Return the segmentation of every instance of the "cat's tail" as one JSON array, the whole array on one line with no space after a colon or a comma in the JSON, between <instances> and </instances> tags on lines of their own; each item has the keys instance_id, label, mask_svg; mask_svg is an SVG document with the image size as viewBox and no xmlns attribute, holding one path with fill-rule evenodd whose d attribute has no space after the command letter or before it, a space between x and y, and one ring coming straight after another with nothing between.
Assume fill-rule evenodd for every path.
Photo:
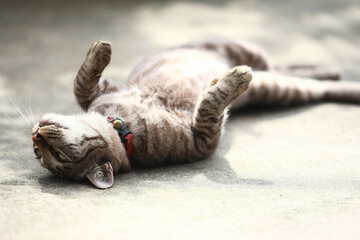
<instances>
[{"instance_id":1,"label":"cat's tail","mask_svg":"<svg viewBox=\"0 0 360 240\"><path fill-rule=\"evenodd\" d=\"M233 108L243 107L249 105L287 106L317 101L328 101L354 103L360 103L360 83L350 82L323 81L307 78L292 77L269 72L254 72L252 81L248 90L242 94L239 98L234 101Z\"/></svg>"},{"instance_id":2,"label":"cat's tail","mask_svg":"<svg viewBox=\"0 0 360 240\"><path fill-rule=\"evenodd\" d=\"M319 80L331 80L336 81L341 79L343 74L342 70L338 67L334 66L323 66L307 64L293 64L295 65L290 65L282 66L278 65L273 67L273 71L275 71L281 74L291 76L296 76L306 78L311 78Z\"/></svg>"},{"instance_id":3,"label":"cat's tail","mask_svg":"<svg viewBox=\"0 0 360 240\"><path fill-rule=\"evenodd\" d=\"M360 103L360 83L356 82L347 81L341 82L335 82L327 81L323 83L325 89L323 97L324 100L339 102L341 102L356 103L356 104Z\"/></svg>"}]
</instances>

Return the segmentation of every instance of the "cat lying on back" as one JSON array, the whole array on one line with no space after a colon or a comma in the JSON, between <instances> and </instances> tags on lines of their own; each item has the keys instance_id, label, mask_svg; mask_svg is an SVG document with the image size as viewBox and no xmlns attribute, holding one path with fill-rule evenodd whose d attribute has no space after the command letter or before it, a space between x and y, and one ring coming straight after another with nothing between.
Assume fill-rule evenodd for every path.
<instances>
[{"instance_id":1,"label":"cat lying on back","mask_svg":"<svg viewBox=\"0 0 360 240\"><path fill-rule=\"evenodd\" d=\"M317 81L310 78L327 79L337 79L340 75L335 71L330 71L312 66L298 66L279 68L272 65L264 53L253 45L236 41L191 43L165 51L147 58L136 67L130 76L126 86L119 88L108 80L100 79L103 70L109 64L111 55L111 46L109 42L98 41L91 46L74 82L74 93L79 104L86 112L78 115L65 116L56 114L46 114L34 126L32 132L34 151L42 166L58 176L73 179L81 179L87 177L97 188L107 188L113 186L114 173L130 171L133 166L151 166L168 162L179 163L200 160L212 154L217 148L229 107L238 108L254 104L285 106L320 100L360 102L360 87L356 84L327 81ZM296 75L301 77L290 77L284 75Z\"/></svg>"}]
</instances>

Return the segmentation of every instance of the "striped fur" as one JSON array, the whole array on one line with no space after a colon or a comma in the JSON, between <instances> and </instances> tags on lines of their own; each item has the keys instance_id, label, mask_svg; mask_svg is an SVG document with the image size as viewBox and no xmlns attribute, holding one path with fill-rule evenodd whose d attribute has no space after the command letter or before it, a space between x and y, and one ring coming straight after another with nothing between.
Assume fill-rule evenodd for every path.
<instances>
[{"instance_id":1,"label":"striped fur","mask_svg":"<svg viewBox=\"0 0 360 240\"><path fill-rule=\"evenodd\" d=\"M91 46L74 82L74 92L79 105L87 112L81 115L67 116L52 114L45 115L33 128L34 150L43 166L55 174L63 177L75 179L86 177L98 188L107 188L113 184L113 174L122 171L129 171L132 165L151 166L167 162L190 162L204 158L213 153L217 148L229 107L238 108L257 104L279 106L285 106L323 100L351 102L360 103L360 88L358 84L354 84L329 81L317 81L311 77L333 80L340 79L340 72L335 69L329 69L313 66L292 66L282 67L273 65L264 51L250 44L238 41L213 41L190 43L148 57L135 67L128 80L128 84L121 89L109 81L101 79L101 74L110 61L111 53L111 46L108 42L98 41ZM106 120L106 116L120 116L134 135L132 157L128 159L124 148L115 130Z\"/></svg>"},{"instance_id":2,"label":"striped fur","mask_svg":"<svg viewBox=\"0 0 360 240\"><path fill-rule=\"evenodd\" d=\"M195 118L191 127L193 132L194 146L198 154L199 152L199 157L204 157L208 155L216 149L220 138L224 120L226 114L225 110L231 103L235 99L247 89L252 78L251 69L245 66L237 67L231 70L219 78L212 81L207 89L199 99L195 111Z\"/></svg>"},{"instance_id":3,"label":"striped fur","mask_svg":"<svg viewBox=\"0 0 360 240\"><path fill-rule=\"evenodd\" d=\"M111 55L111 48L109 43L103 42L95 42L88 51L86 55L86 59L80 68L76 76L74 83L74 93L79 104L86 111L92 101L100 95L105 93L114 92L118 90L116 86L107 80L100 79L101 74L110 61Z\"/></svg>"}]
</instances>

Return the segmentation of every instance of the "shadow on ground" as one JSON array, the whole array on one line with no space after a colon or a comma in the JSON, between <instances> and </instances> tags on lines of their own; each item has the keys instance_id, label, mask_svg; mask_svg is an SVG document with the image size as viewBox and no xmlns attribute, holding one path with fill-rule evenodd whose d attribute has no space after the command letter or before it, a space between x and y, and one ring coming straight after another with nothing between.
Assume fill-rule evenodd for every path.
<instances>
[{"instance_id":1,"label":"shadow on ground","mask_svg":"<svg viewBox=\"0 0 360 240\"><path fill-rule=\"evenodd\" d=\"M141 186L150 182L163 182L168 184L177 185L185 184L190 179L201 174L213 183L229 185L233 184L244 185L273 185L272 181L261 179L243 178L233 170L224 156L233 142L234 136L237 132L225 131L223 138L218 150L214 154L207 158L197 162L184 164L166 165L149 168L136 168L131 172L123 174L116 174L113 188L115 189L119 186L131 188ZM320 104L313 104L309 106L301 106L281 109L277 108L253 107L240 111L232 112L230 117L229 124L234 123L240 124L244 116L260 120L268 120L278 118L286 118L290 116L302 113L318 106ZM86 191L87 187L94 188L87 180L74 182L65 179L61 179L49 174L39 178L38 182L41 186L42 192L49 193L57 195L61 194L70 196L72 191ZM251 132L256 135L252 128L248 123L244 129L247 133ZM253 126L256 125L257 121L253 121ZM241 161L241 152L239 155L239 161ZM59 188L63 190L59 192Z\"/></svg>"}]
</instances>

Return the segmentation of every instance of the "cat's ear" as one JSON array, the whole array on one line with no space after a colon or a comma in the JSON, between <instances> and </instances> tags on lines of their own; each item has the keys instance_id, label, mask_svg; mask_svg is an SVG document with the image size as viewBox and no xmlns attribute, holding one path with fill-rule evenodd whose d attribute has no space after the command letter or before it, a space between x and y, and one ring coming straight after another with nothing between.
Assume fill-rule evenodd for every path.
<instances>
[{"instance_id":1,"label":"cat's ear","mask_svg":"<svg viewBox=\"0 0 360 240\"><path fill-rule=\"evenodd\" d=\"M106 162L106 163L100 166L96 166L91 169L90 170L86 175L87 178L98 188L104 189L108 188L112 186L114 181L113 173L113 169L111 164L110 162Z\"/></svg>"}]
</instances>

